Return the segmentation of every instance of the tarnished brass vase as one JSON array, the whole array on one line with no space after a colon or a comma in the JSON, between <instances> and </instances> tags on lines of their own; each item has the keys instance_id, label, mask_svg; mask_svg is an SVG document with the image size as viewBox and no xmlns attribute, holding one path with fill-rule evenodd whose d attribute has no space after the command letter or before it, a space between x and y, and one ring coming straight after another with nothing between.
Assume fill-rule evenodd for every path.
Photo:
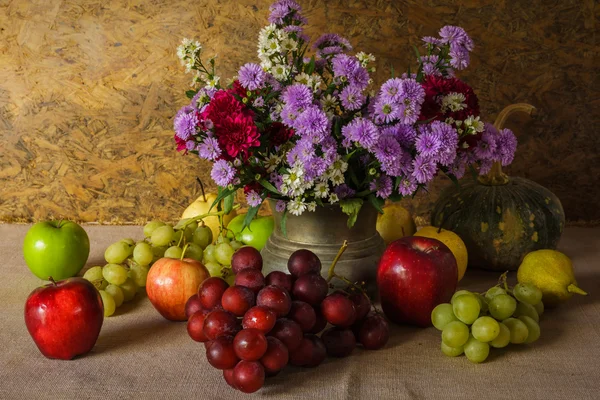
<instances>
[{"instance_id":1,"label":"tarnished brass vase","mask_svg":"<svg viewBox=\"0 0 600 400\"><path fill-rule=\"evenodd\" d=\"M328 269L341 246L344 240L348 240L349 246L336 266L335 273L341 275L354 282L364 281L368 283L374 283L379 260L385 248L385 244L376 230L377 211L371 204L365 203L360 211L355 225L351 228L347 227L348 216L341 211L338 205L318 207L314 212L305 211L301 216L295 216L288 214L286 222L287 236L284 236L281 227L282 213L276 212L275 201L269 200L274 219L274 230L267 243L261 252L263 258L265 274L275 270L287 272L287 260L292 253L299 249L308 249L314 252L320 259L322 263L322 269L321 274L326 278Z\"/></svg>"}]
</instances>

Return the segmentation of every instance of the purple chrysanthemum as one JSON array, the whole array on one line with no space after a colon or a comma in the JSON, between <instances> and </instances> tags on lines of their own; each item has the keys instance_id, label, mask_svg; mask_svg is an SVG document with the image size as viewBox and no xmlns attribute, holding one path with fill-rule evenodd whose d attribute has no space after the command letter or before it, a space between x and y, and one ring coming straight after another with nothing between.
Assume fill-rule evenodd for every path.
<instances>
[{"instance_id":1,"label":"purple chrysanthemum","mask_svg":"<svg viewBox=\"0 0 600 400\"><path fill-rule=\"evenodd\" d=\"M194 150L196 147L196 142L193 140L189 140L185 142L186 149L189 151Z\"/></svg>"},{"instance_id":2,"label":"purple chrysanthemum","mask_svg":"<svg viewBox=\"0 0 600 400\"><path fill-rule=\"evenodd\" d=\"M447 25L441 28L439 32L440 37L442 38L442 42L450 45L451 46L458 46L465 47L465 50L472 51L474 47L473 42L469 36L463 28L456 26Z\"/></svg>"},{"instance_id":3,"label":"purple chrysanthemum","mask_svg":"<svg viewBox=\"0 0 600 400\"><path fill-rule=\"evenodd\" d=\"M417 154L413 162L413 170L412 175L418 183L423 184L429 182L435 175L437 168L435 162L427 158Z\"/></svg>"},{"instance_id":4,"label":"purple chrysanthemum","mask_svg":"<svg viewBox=\"0 0 600 400\"><path fill-rule=\"evenodd\" d=\"M413 194L416 190L418 186L414 179L411 177L405 177L400 181L398 189L400 194L404 196L408 196Z\"/></svg>"},{"instance_id":5,"label":"purple chrysanthemum","mask_svg":"<svg viewBox=\"0 0 600 400\"><path fill-rule=\"evenodd\" d=\"M326 114L316 106L308 106L298 117L295 122L296 132L299 136L309 138L314 142L320 141L329 128L329 120Z\"/></svg>"},{"instance_id":6,"label":"purple chrysanthemum","mask_svg":"<svg viewBox=\"0 0 600 400\"><path fill-rule=\"evenodd\" d=\"M282 213L285 211L287 204L286 202L282 200L278 200L275 207L276 211Z\"/></svg>"},{"instance_id":7,"label":"purple chrysanthemum","mask_svg":"<svg viewBox=\"0 0 600 400\"><path fill-rule=\"evenodd\" d=\"M464 176L466 164L465 160L462 158L458 158L458 156L449 168L448 172L458 179L462 178Z\"/></svg>"},{"instance_id":8,"label":"purple chrysanthemum","mask_svg":"<svg viewBox=\"0 0 600 400\"><path fill-rule=\"evenodd\" d=\"M399 115L399 108L397 103L390 101L386 101L384 97L379 97L375 105L373 115L376 123L390 123L397 119Z\"/></svg>"},{"instance_id":9,"label":"purple chrysanthemum","mask_svg":"<svg viewBox=\"0 0 600 400\"><path fill-rule=\"evenodd\" d=\"M517 146L517 140L514 134L511 130L507 129L502 129L499 133L497 140L498 149L499 155L499 160L503 166L509 165L513 161Z\"/></svg>"},{"instance_id":10,"label":"purple chrysanthemum","mask_svg":"<svg viewBox=\"0 0 600 400\"><path fill-rule=\"evenodd\" d=\"M339 97L343 106L346 110L355 111L360 109L363 105L365 101L365 96L362 91L358 86L350 85L343 89Z\"/></svg>"},{"instance_id":11,"label":"purple chrysanthemum","mask_svg":"<svg viewBox=\"0 0 600 400\"><path fill-rule=\"evenodd\" d=\"M442 146L441 138L439 134L435 132L433 132L427 128L428 129L422 129L423 131L417 138L415 144L416 149L418 153L425 157L431 158L435 157Z\"/></svg>"},{"instance_id":12,"label":"purple chrysanthemum","mask_svg":"<svg viewBox=\"0 0 600 400\"><path fill-rule=\"evenodd\" d=\"M252 63L247 63L239 69L238 76L239 81L242 86L247 89L252 91L263 87L265 83L266 79L266 74L259 64Z\"/></svg>"},{"instance_id":13,"label":"purple chrysanthemum","mask_svg":"<svg viewBox=\"0 0 600 400\"><path fill-rule=\"evenodd\" d=\"M480 165L479 174L482 175L489 173L492 167L494 162L491 160L482 160L481 162L480 160Z\"/></svg>"},{"instance_id":14,"label":"purple chrysanthemum","mask_svg":"<svg viewBox=\"0 0 600 400\"><path fill-rule=\"evenodd\" d=\"M197 150L201 158L212 161L217 159L221 154L222 152L219 146L217 139L213 137L207 137L203 142L197 146Z\"/></svg>"},{"instance_id":15,"label":"purple chrysanthemum","mask_svg":"<svg viewBox=\"0 0 600 400\"><path fill-rule=\"evenodd\" d=\"M429 44L436 46L439 46L443 44L442 42L443 41L438 38L437 38L430 36L426 36L421 39L424 43Z\"/></svg>"},{"instance_id":16,"label":"purple chrysanthemum","mask_svg":"<svg viewBox=\"0 0 600 400\"><path fill-rule=\"evenodd\" d=\"M187 140L191 136L195 134L197 125L199 121L196 112L184 113L186 112L181 112L175 117L174 122L174 129L176 133L177 137L183 140Z\"/></svg>"},{"instance_id":17,"label":"purple chrysanthemum","mask_svg":"<svg viewBox=\"0 0 600 400\"><path fill-rule=\"evenodd\" d=\"M373 153L377 159L381 163L388 162L393 160L397 160L402 151L402 149L400 145L394 136L390 134L382 134L379 138L377 143L373 149Z\"/></svg>"},{"instance_id":18,"label":"purple chrysanthemum","mask_svg":"<svg viewBox=\"0 0 600 400\"><path fill-rule=\"evenodd\" d=\"M246 200L247 204L251 207L257 207L261 205L263 200L257 191L251 190L246 194Z\"/></svg>"},{"instance_id":19,"label":"purple chrysanthemum","mask_svg":"<svg viewBox=\"0 0 600 400\"><path fill-rule=\"evenodd\" d=\"M461 47L451 47L449 54L450 58L450 65L457 70L461 70L468 67L470 61L469 52L465 49Z\"/></svg>"},{"instance_id":20,"label":"purple chrysanthemum","mask_svg":"<svg viewBox=\"0 0 600 400\"><path fill-rule=\"evenodd\" d=\"M349 77L353 74L356 69L360 67L360 64L356 57L351 57L346 54L339 54L334 56L332 60L332 69L336 78Z\"/></svg>"},{"instance_id":21,"label":"purple chrysanthemum","mask_svg":"<svg viewBox=\"0 0 600 400\"><path fill-rule=\"evenodd\" d=\"M232 183L235 177L236 173L236 169L225 160L217 160L213 165L211 172L211 177L215 182L218 186L225 187Z\"/></svg>"},{"instance_id":22,"label":"purple chrysanthemum","mask_svg":"<svg viewBox=\"0 0 600 400\"><path fill-rule=\"evenodd\" d=\"M299 4L295 1L291 0L279 0L270 5L270 15L268 19L270 23L279 24L283 24L286 17L291 15L294 19L299 21L304 22L304 18L300 14L301 8Z\"/></svg>"},{"instance_id":23,"label":"purple chrysanthemum","mask_svg":"<svg viewBox=\"0 0 600 400\"><path fill-rule=\"evenodd\" d=\"M402 98L403 93L402 82L401 78L391 78L384 83L381 87L380 92L380 96L384 101L389 102L399 102Z\"/></svg>"},{"instance_id":24,"label":"purple chrysanthemum","mask_svg":"<svg viewBox=\"0 0 600 400\"><path fill-rule=\"evenodd\" d=\"M499 134L495 127L487 122L485 125L485 129L481 137L473 151L475 155L481 160L491 160L495 158L497 147L496 138Z\"/></svg>"},{"instance_id":25,"label":"purple chrysanthemum","mask_svg":"<svg viewBox=\"0 0 600 400\"><path fill-rule=\"evenodd\" d=\"M312 90L307 86L299 83L287 87L284 91L282 95L282 99L286 105L294 109L298 110L306 107L313 103L313 95Z\"/></svg>"},{"instance_id":26,"label":"purple chrysanthemum","mask_svg":"<svg viewBox=\"0 0 600 400\"><path fill-rule=\"evenodd\" d=\"M396 137L399 143L405 148L409 148L413 145L417 135L416 129L411 125L399 124L395 127L397 128L396 133Z\"/></svg>"},{"instance_id":27,"label":"purple chrysanthemum","mask_svg":"<svg viewBox=\"0 0 600 400\"><path fill-rule=\"evenodd\" d=\"M356 86L364 90L368 86L370 82L370 78L367 70L358 63L355 69L349 74L348 79L351 84Z\"/></svg>"},{"instance_id":28,"label":"purple chrysanthemum","mask_svg":"<svg viewBox=\"0 0 600 400\"><path fill-rule=\"evenodd\" d=\"M275 172L272 172L269 177L269 181L277 188L279 188L283 182L283 179L281 175Z\"/></svg>"},{"instance_id":29,"label":"purple chrysanthemum","mask_svg":"<svg viewBox=\"0 0 600 400\"><path fill-rule=\"evenodd\" d=\"M313 44L313 49L322 49L333 46L338 46L347 51L352 50L352 47L349 41L345 38L337 34L331 33L321 35Z\"/></svg>"},{"instance_id":30,"label":"purple chrysanthemum","mask_svg":"<svg viewBox=\"0 0 600 400\"><path fill-rule=\"evenodd\" d=\"M280 114L281 120L283 123L289 127L294 128L296 125L296 121L298 117L298 109L285 105L282 110Z\"/></svg>"},{"instance_id":31,"label":"purple chrysanthemum","mask_svg":"<svg viewBox=\"0 0 600 400\"><path fill-rule=\"evenodd\" d=\"M307 42L309 41L309 37L305 34L303 29L301 26L295 25L288 25L283 28L284 31L291 34L295 34L297 39L302 41Z\"/></svg>"},{"instance_id":32,"label":"purple chrysanthemum","mask_svg":"<svg viewBox=\"0 0 600 400\"><path fill-rule=\"evenodd\" d=\"M334 188L333 191L338 196L340 200L347 198L350 198L355 195L356 191L348 186L347 184L341 184Z\"/></svg>"},{"instance_id":33,"label":"purple chrysanthemum","mask_svg":"<svg viewBox=\"0 0 600 400\"><path fill-rule=\"evenodd\" d=\"M342 133L348 140L356 142L365 149L370 149L377 143L379 136L379 130L370 120L363 118L356 118L349 124L342 128Z\"/></svg>"},{"instance_id":34,"label":"purple chrysanthemum","mask_svg":"<svg viewBox=\"0 0 600 400\"><path fill-rule=\"evenodd\" d=\"M392 193L393 187L393 183L391 178L387 175L383 175L370 183L369 189L376 192L375 194L379 197L383 199L387 199Z\"/></svg>"}]
</instances>

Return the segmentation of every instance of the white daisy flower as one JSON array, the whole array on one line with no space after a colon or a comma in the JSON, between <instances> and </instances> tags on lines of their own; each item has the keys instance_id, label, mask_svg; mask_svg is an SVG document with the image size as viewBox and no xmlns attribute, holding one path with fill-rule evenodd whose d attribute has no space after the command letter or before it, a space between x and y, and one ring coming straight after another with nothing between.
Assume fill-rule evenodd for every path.
<instances>
[{"instance_id":1,"label":"white daisy flower","mask_svg":"<svg viewBox=\"0 0 600 400\"><path fill-rule=\"evenodd\" d=\"M333 193L329 196L329 203L333 204L339 201L339 198L337 194Z\"/></svg>"},{"instance_id":2,"label":"white daisy flower","mask_svg":"<svg viewBox=\"0 0 600 400\"><path fill-rule=\"evenodd\" d=\"M307 207L306 203L303 202L302 198L299 197L292 200L287 203L287 208L290 213L296 216L300 215L305 211Z\"/></svg>"},{"instance_id":3,"label":"white daisy flower","mask_svg":"<svg viewBox=\"0 0 600 400\"><path fill-rule=\"evenodd\" d=\"M277 65L276 65L271 68L271 72L274 77L279 80L284 80L288 78L289 72L290 71L288 66L281 64Z\"/></svg>"},{"instance_id":4,"label":"white daisy flower","mask_svg":"<svg viewBox=\"0 0 600 400\"><path fill-rule=\"evenodd\" d=\"M314 193L315 197L320 198L326 198L329 194L329 187L327 183L328 182L320 182L315 186Z\"/></svg>"}]
</instances>

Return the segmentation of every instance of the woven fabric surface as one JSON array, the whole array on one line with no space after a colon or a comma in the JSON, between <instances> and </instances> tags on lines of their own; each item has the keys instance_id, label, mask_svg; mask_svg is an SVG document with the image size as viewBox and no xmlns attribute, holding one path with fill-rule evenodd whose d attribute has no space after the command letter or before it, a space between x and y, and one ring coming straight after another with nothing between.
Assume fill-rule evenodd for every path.
<instances>
[{"instance_id":1,"label":"woven fabric surface","mask_svg":"<svg viewBox=\"0 0 600 400\"><path fill-rule=\"evenodd\" d=\"M567 228L558 248L572 258L580 286L591 293L588 297L579 297L556 309L547 311L541 318L542 337L533 345L512 345L505 349L492 349L490 357L484 364L474 365L463 357L449 359L440 352L440 333L433 328L423 329L393 326L387 348L377 351L355 350L350 357L343 359L328 358L325 363L314 369L288 367L277 376L268 380L264 388L252 396L256 398L298 399L505 399L509 398L536 399L598 399L600 383L600 228ZM29 272L22 257L22 241L29 225L0 225L0 251L3 261L0 265L0 299L2 319L0 323L0 399L239 399L249 397L228 387L219 371L212 368L205 359L204 346L191 340L187 335L185 324L166 321L153 308L146 296L141 296L118 309L116 316L105 319L99 339L91 353L71 361L50 360L43 357L28 334L23 317L23 307L28 294L43 282ZM108 244L124 237L141 238L142 228L134 226L85 226L91 241L90 265L103 264L103 252ZM498 273L470 270L458 287L481 291L495 284Z\"/></svg>"}]
</instances>

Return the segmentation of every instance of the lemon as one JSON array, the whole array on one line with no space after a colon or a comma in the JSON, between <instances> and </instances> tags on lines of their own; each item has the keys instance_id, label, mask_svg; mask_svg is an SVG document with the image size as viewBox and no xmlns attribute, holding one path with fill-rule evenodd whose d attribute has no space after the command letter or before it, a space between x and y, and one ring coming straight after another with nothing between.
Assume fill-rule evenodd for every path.
<instances>
[{"instance_id":1,"label":"lemon","mask_svg":"<svg viewBox=\"0 0 600 400\"><path fill-rule=\"evenodd\" d=\"M213 193L206 193L205 197L202 195L189 205L183 213L180 219L192 218L204 214L209 213L210 207L216 199L217 195ZM220 232L220 227L219 218L216 216L211 216L203 219L205 225L209 227L213 234L213 238L216 238ZM228 214L223 216L224 227L237 215L235 210L233 210ZM216 205L210 212L217 212Z\"/></svg>"},{"instance_id":2,"label":"lemon","mask_svg":"<svg viewBox=\"0 0 600 400\"><path fill-rule=\"evenodd\" d=\"M384 214L379 214L377 220L376 228L386 245L396 240L406 236L412 236L416 230L416 226L408 210L398 204L392 203L382 208L384 209Z\"/></svg>"},{"instance_id":3,"label":"lemon","mask_svg":"<svg viewBox=\"0 0 600 400\"><path fill-rule=\"evenodd\" d=\"M555 306L571 298L573 294L587 295L587 293L578 287L574 274L571 260L564 254L556 250L544 249L531 252L526 255L518 269L517 278L519 283L531 283L540 289L543 294L542 300L545 306Z\"/></svg>"},{"instance_id":4,"label":"lemon","mask_svg":"<svg viewBox=\"0 0 600 400\"><path fill-rule=\"evenodd\" d=\"M451 231L431 226L427 226L422 228L413 235L437 239L446 245L452 252L457 262L458 272L458 282L462 279L466 271L468 262L468 255L466 246L462 239L455 233Z\"/></svg>"}]
</instances>

